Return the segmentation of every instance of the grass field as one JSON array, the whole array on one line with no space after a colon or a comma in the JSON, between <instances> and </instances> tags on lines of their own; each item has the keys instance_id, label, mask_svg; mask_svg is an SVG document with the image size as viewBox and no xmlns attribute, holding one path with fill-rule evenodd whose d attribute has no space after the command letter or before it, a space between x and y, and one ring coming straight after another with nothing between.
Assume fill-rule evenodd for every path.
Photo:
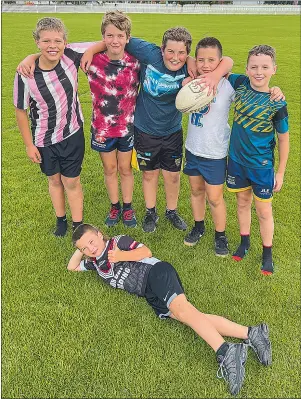
<instances>
[{"instance_id":1,"label":"grass field","mask_svg":"<svg viewBox=\"0 0 301 399\"><path fill-rule=\"evenodd\" d=\"M144 300L104 286L94 273L68 273L65 267L73 251L70 231L64 239L55 239L51 234L55 220L47 189L47 182L37 166L29 162L17 129L12 102L12 89L15 67L24 56L36 51L31 33L40 14L2 14L2 398L224 398L229 396L224 382L216 378L217 365L212 350L187 327L171 320L163 321L158 320ZM165 204L162 180L159 189L158 210L161 217L156 234L144 234L140 226L129 233L151 248L155 256L172 263L179 272L190 300L203 312L220 314L247 326L265 320L270 326L274 361L272 367L263 369L250 351L246 368L247 374L241 398L300 398L300 354L299 349L300 327L300 69L300 21L298 16L210 16L132 14L133 34L159 44L164 30L174 25L184 25L191 31L195 45L199 38L207 35L219 37L224 46L224 52L235 60L234 72L243 72L247 50L256 44L267 43L277 48L278 72L271 83L281 87L286 95L290 116L291 150L283 190L274 197L275 230L274 253L276 272L270 279L259 274L261 247L258 224L254 212L252 226L252 246L246 259L238 264L228 259L217 259L213 252L213 223L208 209L206 222L207 232L198 246L191 248L183 246L184 233L172 229L163 218ZM85 198L85 221L102 227L109 204L104 185L103 172L97 154L91 151L89 144L90 95L85 75L80 72L80 98L85 116L86 152L82 175ZM69 31L69 41L92 41L98 39L101 14L60 14ZM234 196L225 192L228 211L228 235L231 249L236 248L239 238ZM188 179L182 175L179 212L192 224ZM144 212L140 174L136 172L134 204L140 222ZM121 225L105 233L112 234L129 232ZM184 118L184 131L188 122Z\"/></svg>"}]
</instances>

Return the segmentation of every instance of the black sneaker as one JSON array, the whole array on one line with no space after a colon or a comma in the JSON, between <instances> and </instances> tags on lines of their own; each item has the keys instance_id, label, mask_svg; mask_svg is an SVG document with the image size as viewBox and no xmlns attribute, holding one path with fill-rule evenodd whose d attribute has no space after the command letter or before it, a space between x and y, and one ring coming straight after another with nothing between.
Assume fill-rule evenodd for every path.
<instances>
[{"instance_id":1,"label":"black sneaker","mask_svg":"<svg viewBox=\"0 0 301 399\"><path fill-rule=\"evenodd\" d=\"M153 212L148 210L147 211L143 220L142 224L142 228L144 232L153 232L156 230L156 226L159 219L159 218L156 212L154 210Z\"/></svg>"},{"instance_id":2,"label":"black sneaker","mask_svg":"<svg viewBox=\"0 0 301 399\"><path fill-rule=\"evenodd\" d=\"M187 225L184 220L180 217L176 210L172 211L167 211L165 212L165 216L171 223L175 228L181 230L185 230L187 229Z\"/></svg>"},{"instance_id":3,"label":"black sneaker","mask_svg":"<svg viewBox=\"0 0 301 399\"><path fill-rule=\"evenodd\" d=\"M188 233L184 239L184 244L188 246L193 246L197 244L202 236L204 235L205 231L205 229L201 230L194 226L190 232Z\"/></svg>"},{"instance_id":4,"label":"black sneaker","mask_svg":"<svg viewBox=\"0 0 301 399\"><path fill-rule=\"evenodd\" d=\"M251 327L248 335L248 339L243 341L254 350L261 364L265 366L271 365L272 361L272 354L271 343L269 339L269 330L267 324L263 323L256 326Z\"/></svg>"},{"instance_id":5,"label":"black sneaker","mask_svg":"<svg viewBox=\"0 0 301 399\"><path fill-rule=\"evenodd\" d=\"M131 208L129 209L123 210L122 215L122 219L125 226L128 227L132 228L136 227L137 223L137 221L134 210Z\"/></svg>"},{"instance_id":6,"label":"black sneaker","mask_svg":"<svg viewBox=\"0 0 301 399\"><path fill-rule=\"evenodd\" d=\"M271 257L264 258L263 256L263 259L261 269L261 274L266 275L272 275L274 272L274 265Z\"/></svg>"},{"instance_id":7,"label":"black sneaker","mask_svg":"<svg viewBox=\"0 0 301 399\"><path fill-rule=\"evenodd\" d=\"M227 236L221 236L215 239L215 254L218 256L224 257L228 255L229 254L228 241L226 237Z\"/></svg>"},{"instance_id":8,"label":"black sneaker","mask_svg":"<svg viewBox=\"0 0 301 399\"><path fill-rule=\"evenodd\" d=\"M218 356L217 360L219 364L219 368L217 374L217 378L223 378L228 383L230 392L233 395L237 395L239 392L243 384L245 376L245 365L247 358L247 350L248 346L245 344L239 344L229 343L229 348L224 356Z\"/></svg>"},{"instance_id":9,"label":"black sneaker","mask_svg":"<svg viewBox=\"0 0 301 399\"><path fill-rule=\"evenodd\" d=\"M122 211L120 207L119 209L114 206L112 206L109 213L106 218L105 223L106 226L108 227L112 227L116 225L119 221L121 217Z\"/></svg>"}]
</instances>

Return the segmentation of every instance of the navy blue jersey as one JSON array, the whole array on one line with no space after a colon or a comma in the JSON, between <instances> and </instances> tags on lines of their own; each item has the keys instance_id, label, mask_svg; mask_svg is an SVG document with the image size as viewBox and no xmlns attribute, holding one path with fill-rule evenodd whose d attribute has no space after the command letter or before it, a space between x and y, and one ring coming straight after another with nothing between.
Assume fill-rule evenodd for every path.
<instances>
[{"instance_id":1,"label":"navy blue jersey","mask_svg":"<svg viewBox=\"0 0 301 399\"><path fill-rule=\"evenodd\" d=\"M253 89L247 76L232 73L229 77L229 81L235 90L235 99L234 118L230 140L229 157L238 163L250 168L272 168L274 163L274 148L276 144L275 135L275 131L280 134L288 132L288 118L287 105L285 101L270 101L270 93L259 92Z\"/></svg>"},{"instance_id":2,"label":"navy blue jersey","mask_svg":"<svg viewBox=\"0 0 301 399\"><path fill-rule=\"evenodd\" d=\"M134 118L134 125L142 132L157 136L163 136L173 134L181 129L182 115L175 107L175 99L178 92L181 88L183 79L187 76L187 68L185 64L179 71L171 71L164 65L161 48L156 45L137 38L131 38L125 49L129 53L135 57L140 61L140 89L137 100Z\"/></svg>"}]
</instances>

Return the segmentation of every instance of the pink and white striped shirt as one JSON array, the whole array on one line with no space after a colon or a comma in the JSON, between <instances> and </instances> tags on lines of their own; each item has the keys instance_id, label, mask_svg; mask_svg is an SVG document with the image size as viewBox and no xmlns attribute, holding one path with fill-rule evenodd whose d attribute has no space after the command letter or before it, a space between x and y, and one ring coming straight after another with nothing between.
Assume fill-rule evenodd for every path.
<instances>
[{"instance_id":1,"label":"pink and white striped shirt","mask_svg":"<svg viewBox=\"0 0 301 399\"><path fill-rule=\"evenodd\" d=\"M25 110L30 109L29 115L34 145L38 147L46 147L52 144L58 143L69 137L78 131L83 126L83 116L78 96L78 72L81 58L86 49L94 43L73 43L67 45L59 62L54 69L45 71L39 68L37 60L33 79L26 78L16 73L14 84L14 104L16 108Z\"/></svg>"}]
</instances>

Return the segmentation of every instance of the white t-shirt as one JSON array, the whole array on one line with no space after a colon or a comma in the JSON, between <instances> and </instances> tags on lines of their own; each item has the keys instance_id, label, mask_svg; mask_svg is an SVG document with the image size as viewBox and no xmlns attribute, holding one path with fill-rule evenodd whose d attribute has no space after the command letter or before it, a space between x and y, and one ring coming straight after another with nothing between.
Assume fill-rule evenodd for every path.
<instances>
[{"instance_id":1,"label":"white t-shirt","mask_svg":"<svg viewBox=\"0 0 301 399\"><path fill-rule=\"evenodd\" d=\"M232 102L234 101L235 92L233 88L226 78L222 78L218 85L217 94L213 100L198 113L194 113L189 116L188 131L185 146L188 151L197 156L212 159L221 159L227 156L230 133L230 127L228 123L229 110Z\"/></svg>"}]
</instances>

